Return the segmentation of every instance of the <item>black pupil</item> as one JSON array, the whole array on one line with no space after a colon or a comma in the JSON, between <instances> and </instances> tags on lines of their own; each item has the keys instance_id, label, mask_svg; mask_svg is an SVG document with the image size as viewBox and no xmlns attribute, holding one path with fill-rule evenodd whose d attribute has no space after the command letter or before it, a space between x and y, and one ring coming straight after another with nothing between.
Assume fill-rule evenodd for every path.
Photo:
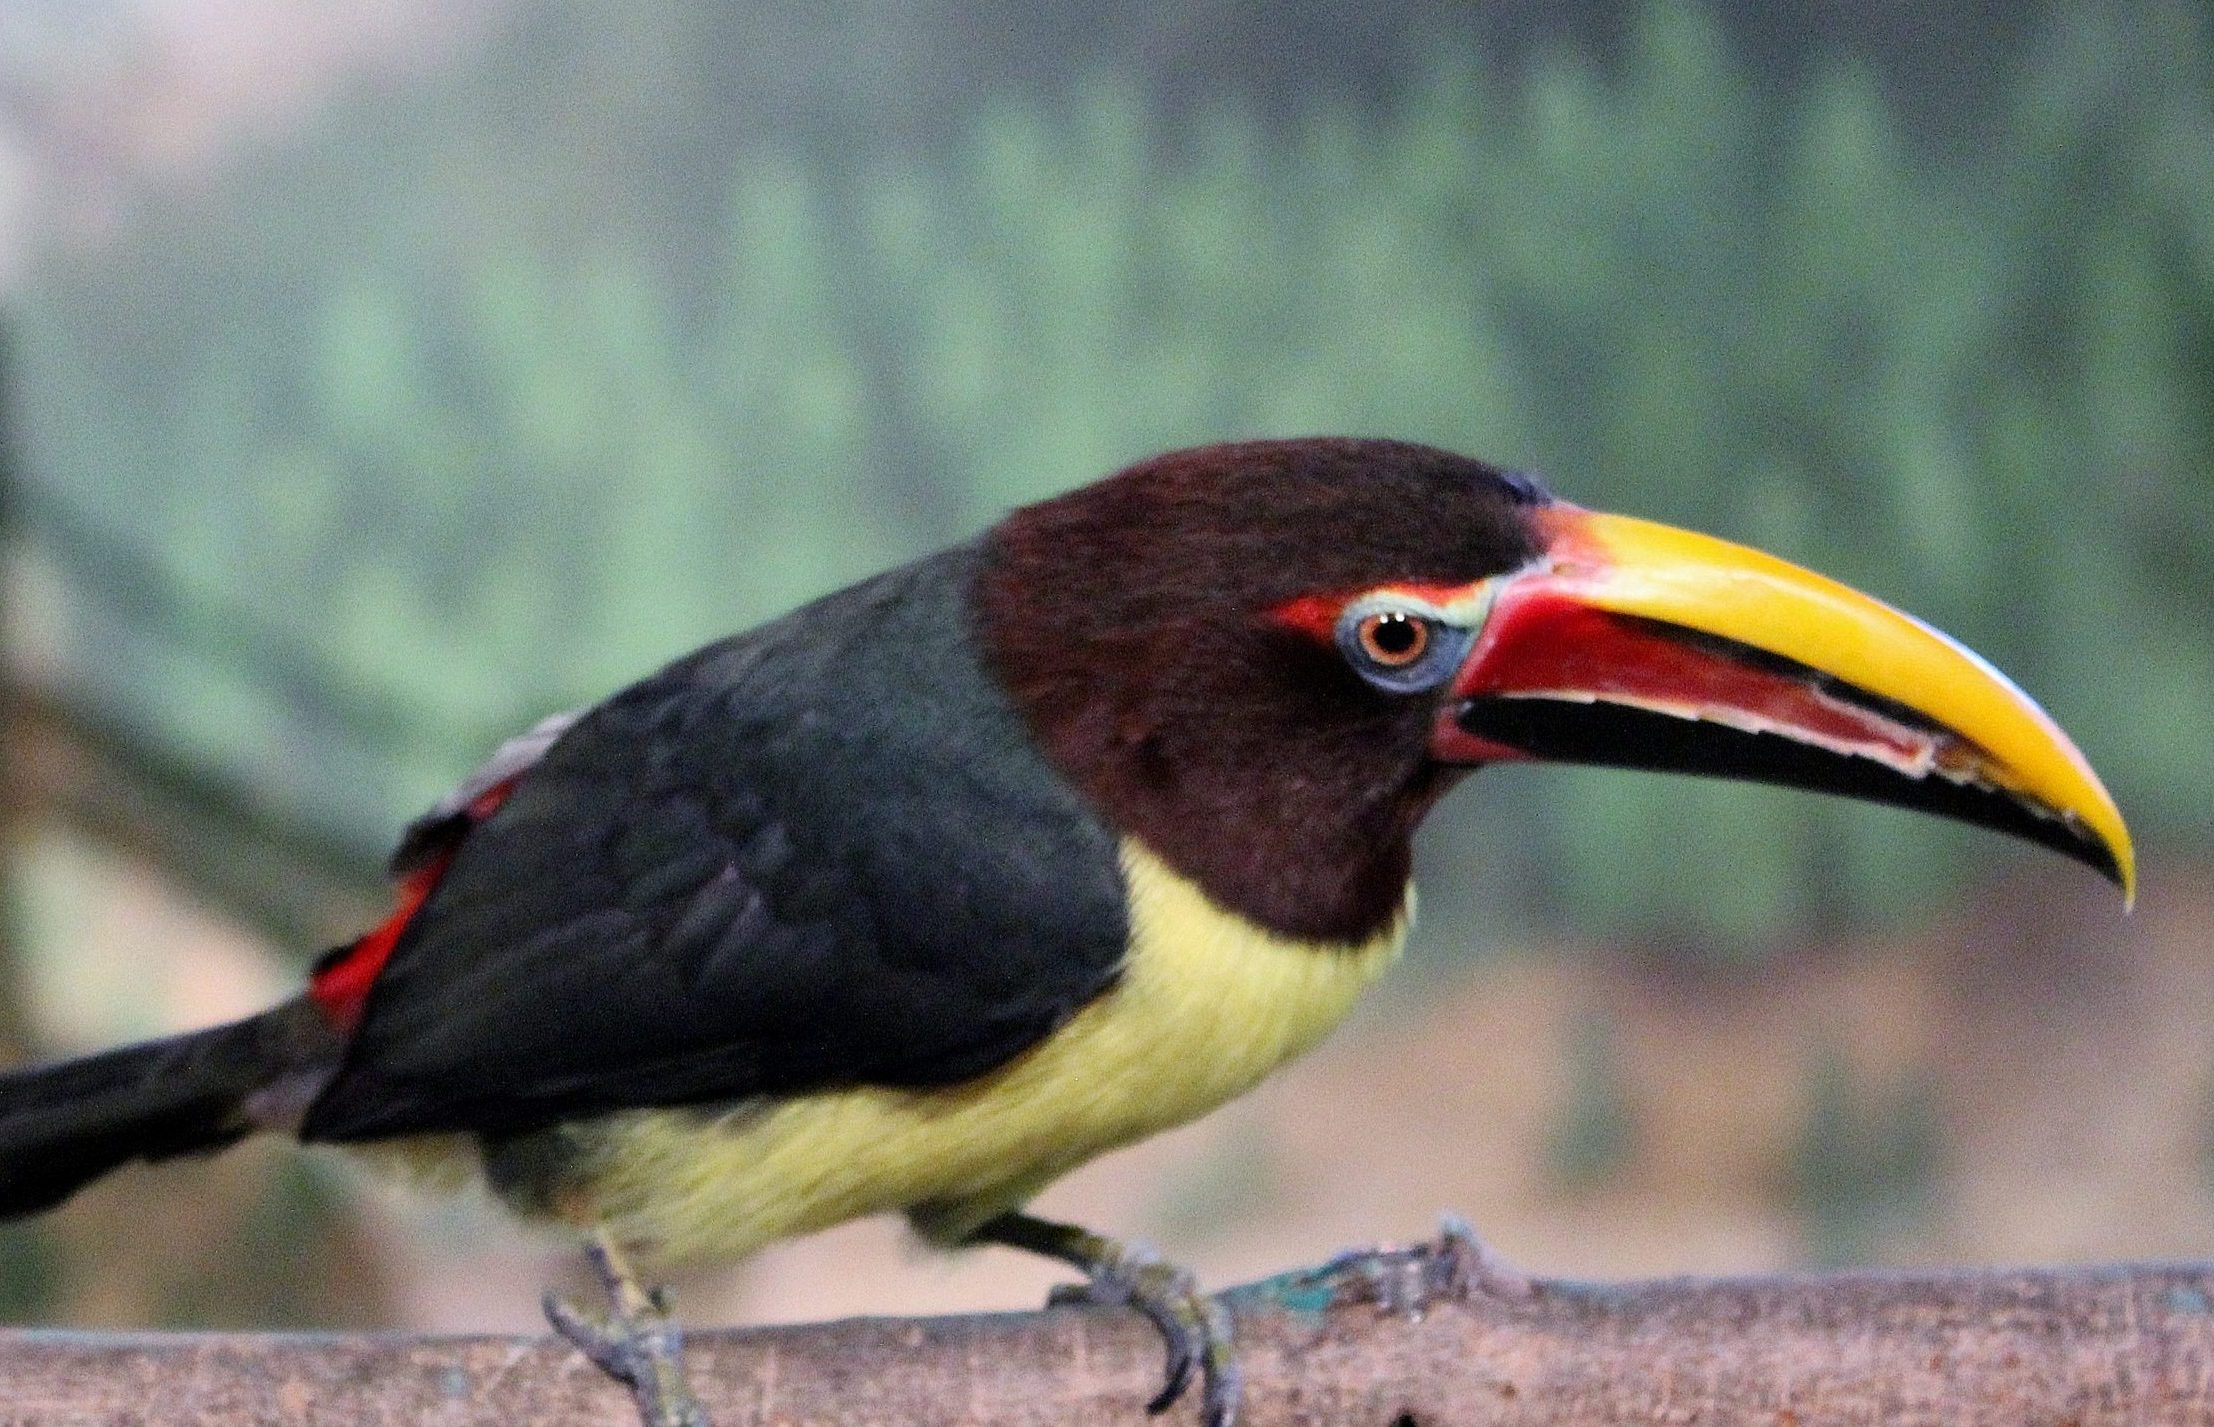
<instances>
[{"instance_id":1,"label":"black pupil","mask_svg":"<svg viewBox=\"0 0 2214 1427\"><path fill-rule=\"evenodd\" d=\"M1413 621L1403 614L1381 615L1372 633L1372 640L1376 648L1385 655L1395 657L1404 656L1414 651L1421 637Z\"/></svg>"}]
</instances>

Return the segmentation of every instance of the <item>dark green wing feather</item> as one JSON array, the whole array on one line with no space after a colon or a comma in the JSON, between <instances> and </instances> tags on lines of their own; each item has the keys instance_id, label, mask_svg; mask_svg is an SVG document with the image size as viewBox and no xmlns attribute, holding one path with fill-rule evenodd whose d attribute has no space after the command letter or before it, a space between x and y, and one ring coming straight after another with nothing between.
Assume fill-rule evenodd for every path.
<instances>
[{"instance_id":1,"label":"dark green wing feather","mask_svg":"<svg viewBox=\"0 0 2214 1427\"><path fill-rule=\"evenodd\" d=\"M510 1131L621 1108L721 1101L855 1084L934 1085L976 1077L1039 1040L1112 982L1126 947L1127 923L1114 836L1038 753L1019 716L977 658L968 598L979 553L967 546L854 587L754 632L706 648L590 710L551 742L494 815L471 828L376 981L340 1071L309 1111L303 1136L334 1141L440 1130Z\"/></svg>"}]
</instances>

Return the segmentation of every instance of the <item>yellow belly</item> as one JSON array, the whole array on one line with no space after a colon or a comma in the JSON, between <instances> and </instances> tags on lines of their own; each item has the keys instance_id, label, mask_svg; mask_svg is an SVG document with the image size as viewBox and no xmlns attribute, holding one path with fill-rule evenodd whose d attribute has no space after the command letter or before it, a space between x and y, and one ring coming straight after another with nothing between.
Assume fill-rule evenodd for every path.
<instances>
[{"instance_id":1,"label":"yellow belly","mask_svg":"<svg viewBox=\"0 0 2214 1427\"><path fill-rule=\"evenodd\" d=\"M771 1241L884 1211L906 1210L930 1237L952 1241L1091 1157L1197 1117L1250 1088L1281 1064L1313 1047L1341 1020L1360 991L1395 959L1404 940L1406 916L1367 944L1304 943L1269 934L1222 910L1141 847L1126 840L1121 857L1130 900L1133 945L1119 983L1045 1041L990 1075L953 1087L920 1091L858 1089L752 1104L711 1119L686 1111L649 1111L616 1116L594 1128L601 1168L571 1214L600 1220L620 1238L661 1260L739 1257Z\"/></svg>"}]
</instances>

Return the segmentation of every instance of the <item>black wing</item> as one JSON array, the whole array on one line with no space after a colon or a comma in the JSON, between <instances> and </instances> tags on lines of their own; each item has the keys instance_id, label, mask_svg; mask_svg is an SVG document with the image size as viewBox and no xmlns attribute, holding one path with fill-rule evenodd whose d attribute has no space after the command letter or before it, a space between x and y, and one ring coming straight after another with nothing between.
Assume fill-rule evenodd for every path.
<instances>
[{"instance_id":1,"label":"black wing","mask_svg":"<svg viewBox=\"0 0 2214 1427\"><path fill-rule=\"evenodd\" d=\"M1005 695L979 663L968 610L978 551L967 546L854 587L752 633L704 649L588 712L556 737L493 816L471 829L374 984L342 1068L308 1113L302 1136L331 1141L444 1130L515 1131L590 1113L864 1084L927 1085L970 1079L1033 1045L1113 981L1127 945L1127 920L1114 836L1040 755Z\"/></svg>"}]
</instances>

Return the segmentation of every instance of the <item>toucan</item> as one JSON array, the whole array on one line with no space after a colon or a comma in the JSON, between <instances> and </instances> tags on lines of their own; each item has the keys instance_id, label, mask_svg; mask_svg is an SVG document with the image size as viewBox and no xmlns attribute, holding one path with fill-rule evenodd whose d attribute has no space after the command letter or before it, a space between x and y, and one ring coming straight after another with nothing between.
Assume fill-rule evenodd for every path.
<instances>
[{"instance_id":1,"label":"toucan","mask_svg":"<svg viewBox=\"0 0 2214 1427\"><path fill-rule=\"evenodd\" d=\"M1412 918L1411 839L1435 803L1478 767L1537 759L1754 779L1916 808L2021 835L2133 887L2130 833L2086 759L2033 700L1963 645L1876 600L1751 548L1558 500L1535 478L1420 444L1310 437L1170 452L1007 516L983 534L686 655L593 707L540 722L406 830L393 861L397 904L382 925L321 957L300 996L244 1020L0 1078L0 1218L41 1212L117 1166L215 1150L256 1132L461 1157L514 1210L578 1230L615 1301L604 1319L548 1299L554 1323L665 1423L702 1420L676 1366L676 1333L630 1263L728 1258L861 1216L899 1212L931 1244L1016 1246L1066 1262L1099 1298L1143 1310L1168 1345L1161 1411L1199 1377L1207 1420L1227 1425L1239 1399L1230 1325L1220 1306L1166 1261L1024 1209L1041 1188L1089 1158L1207 1113L1320 1041L1398 954Z\"/></svg>"}]
</instances>

